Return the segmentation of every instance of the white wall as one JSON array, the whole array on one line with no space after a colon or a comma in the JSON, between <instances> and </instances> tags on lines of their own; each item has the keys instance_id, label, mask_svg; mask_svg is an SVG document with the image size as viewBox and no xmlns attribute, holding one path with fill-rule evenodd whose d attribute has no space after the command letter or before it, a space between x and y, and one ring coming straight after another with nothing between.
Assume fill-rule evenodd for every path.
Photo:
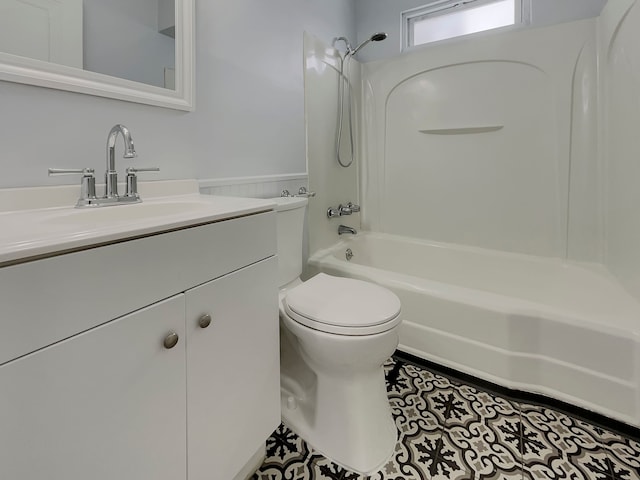
<instances>
[{"instance_id":1,"label":"white wall","mask_svg":"<svg viewBox=\"0 0 640 480\"><path fill-rule=\"evenodd\" d=\"M107 3L102 0L84 0L83 17L84 43L84 69L91 71L128 79L164 88L164 67L175 68L175 40L158 32L158 0L111 0Z\"/></svg>"},{"instance_id":2,"label":"white wall","mask_svg":"<svg viewBox=\"0 0 640 480\"><path fill-rule=\"evenodd\" d=\"M504 32L475 39L443 43L391 59L364 64L366 147L363 157L363 228L424 239L535 255L593 261L600 261L602 248L598 190L596 182L597 167L595 125L596 105L596 23L592 19L548 27ZM486 127L499 127L492 131L473 130Z\"/></svg>"},{"instance_id":3,"label":"white wall","mask_svg":"<svg viewBox=\"0 0 640 480\"><path fill-rule=\"evenodd\" d=\"M373 33L383 31L388 33L389 37L385 41L366 48L359 52L358 57L361 62L366 62L388 58L400 53L401 43L401 13L406 10L424 5L429 0L355 0L356 16L357 42L360 42L370 37ZM542 26L597 16L607 0L531 0L531 26Z\"/></svg>"},{"instance_id":4,"label":"white wall","mask_svg":"<svg viewBox=\"0 0 640 480\"><path fill-rule=\"evenodd\" d=\"M531 0L531 22L532 26L543 26L587 18L597 17L600 13L608 0Z\"/></svg>"},{"instance_id":5,"label":"white wall","mask_svg":"<svg viewBox=\"0 0 640 480\"><path fill-rule=\"evenodd\" d=\"M200 57L198 68L200 85L205 84L211 87L210 109L198 123L204 149L200 154L203 159L208 157L208 142L214 145L219 162L198 163L198 178L222 177L306 171L304 123L303 54L303 30L328 41L345 31L354 31L351 2L342 0L315 0L311 1L281 0L262 2L255 0L233 1L233 13L224 15L229 9L229 2L200 2L198 16L202 13L212 21L207 26L209 39L199 42ZM243 33L239 34L240 25Z\"/></svg>"},{"instance_id":6,"label":"white wall","mask_svg":"<svg viewBox=\"0 0 640 480\"><path fill-rule=\"evenodd\" d=\"M74 177L47 178L46 169L51 166L76 167L94 167L100 175L105 165L105 144L108 131L114 123L123 123L131 129L139 156L134 163L161 167L162 172L145 174L146 179L238 177L306 172L304 128L304 108L302 50L303 31L309 31L329 43L334 36L346 34L353 36L355 29L350 0L275 0L268 2L257 0L201 0L196 2L196 69L197 73L196 112L188 113L0 81L0 187L8 187L78 183ZM121 173L131 160L118 159Z\"/></svg>"},{"instance_id":7,"label":"white wall","mask_svg":"<svg viewBox=\"0 0 640 480\"><path fill-rule=\"evenodd\" d=\"M640 299L640 47L640 4L635 0L611 0L601 17L601 40L600 63L602 71L603 112L601 123L603 127L603 145L602 152L604 168L606 239L606 264L631 294Z\"/></svg>"}]
</instances>

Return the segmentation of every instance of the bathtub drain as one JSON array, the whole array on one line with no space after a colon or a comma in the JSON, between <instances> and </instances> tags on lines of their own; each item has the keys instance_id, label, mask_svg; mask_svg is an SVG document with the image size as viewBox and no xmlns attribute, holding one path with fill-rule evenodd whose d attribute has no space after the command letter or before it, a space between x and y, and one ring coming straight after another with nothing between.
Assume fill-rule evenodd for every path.
<instances>
[{"instance_id":1,"label":"bathtub drain","mask_svg":"<svg viewBox=\"0 0 640 480\"><path fill-rule=\"evenodd\" d=\"M345 255L347 261L350 261L353 257L354 255L351 249L347 247Z\"/></svg>"}]
</instances>

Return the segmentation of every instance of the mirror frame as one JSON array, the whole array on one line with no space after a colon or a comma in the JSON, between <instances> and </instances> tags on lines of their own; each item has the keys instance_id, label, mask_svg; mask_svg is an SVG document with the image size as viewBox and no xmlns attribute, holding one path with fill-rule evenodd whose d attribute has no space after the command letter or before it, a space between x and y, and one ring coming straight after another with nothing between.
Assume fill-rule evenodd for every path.
<instances>
[{"instance_id":1,"label":"mirror frame","mask_svg":"<svg viewBox=\"0 0 640 480\"><path fill-rule=\"evenodd\" d=\"M194 0L175 0L176 10L176 26L175 30L176 50L176 90L171 90L63 65L0 52L0 80L32 85L133 102L187 111L194 111L195 81L195 41Z\"/></svg>"}]
</instances>

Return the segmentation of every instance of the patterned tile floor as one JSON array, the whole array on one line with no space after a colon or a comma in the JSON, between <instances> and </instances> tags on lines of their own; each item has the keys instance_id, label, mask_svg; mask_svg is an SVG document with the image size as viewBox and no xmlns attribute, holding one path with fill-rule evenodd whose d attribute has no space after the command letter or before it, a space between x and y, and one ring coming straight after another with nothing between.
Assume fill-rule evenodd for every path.
<instances>
[{"instance_id":1,"label":"patterned tile floor","mask_svg":"<svg viewBox=\"0 0 640 480\"><path fill-rule=\"evenodd\" d=\"M399 435L394 457L379 472L367 477L345 470L314 451L282 424L267 441L267 458L251 480L437 480L551 480L555 479L640 480L640 443L549 408L513 401L445 377L392 357L385 366L388 393Z\"/></svg>"}]
</instances>

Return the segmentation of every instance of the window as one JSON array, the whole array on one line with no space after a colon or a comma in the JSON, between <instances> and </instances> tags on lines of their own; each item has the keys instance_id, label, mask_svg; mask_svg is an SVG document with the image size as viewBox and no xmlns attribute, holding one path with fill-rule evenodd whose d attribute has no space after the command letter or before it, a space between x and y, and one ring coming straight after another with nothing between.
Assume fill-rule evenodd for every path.
<instances>
[{"instance_id":1,"label":"window","mask_svg":"<svg viewBox=\"0 0 640 480\"><path fill-rule=\"evenodd\" d=\"M527 0L439 0L418 8L403 12L402 17L404 33L404 40L403 49L414 46L501 27L524 23L523 5Z\"/></svg>"}]
</instances>

